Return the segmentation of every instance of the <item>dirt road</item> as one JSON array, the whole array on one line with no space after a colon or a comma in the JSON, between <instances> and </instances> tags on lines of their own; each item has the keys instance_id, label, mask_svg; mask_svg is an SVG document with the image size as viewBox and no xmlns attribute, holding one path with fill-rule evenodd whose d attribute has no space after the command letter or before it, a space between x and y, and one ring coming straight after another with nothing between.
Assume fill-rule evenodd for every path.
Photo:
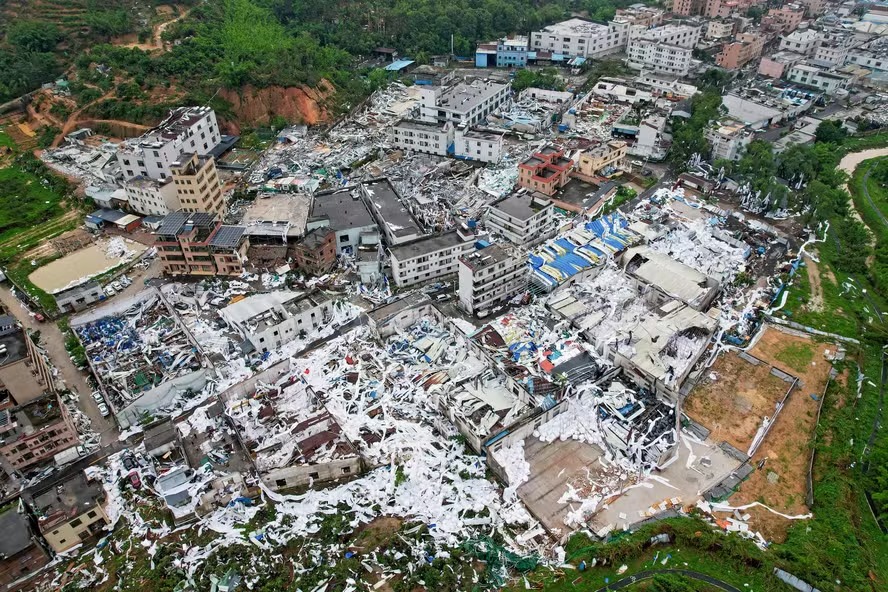
<instances>
[{"instance_id":1,"label":"dirt road","mask_svg":"<svg viewBox=\"0 0 888 592\"><path fill-rule=\"evenodd\" d=\"M66 387L79 395L79 406L90 420L93 430L101 435L101 445L107 445L117 440L119 433L114 419L101 417L95 402L90 396L91 391L84 374L77 369L71 361L64 344L64 336L55 323L49 322L37 323L28 313L21 303L11 292L8 286L3 286L0 290L0 301L12 316L16 317L25 329L37 330L41 332L40 345L45 348L50 359L59 372L59 377Z\"/></svg>"},{"instance_id":2,"label":"dirt road","mask_svg":"<svg viewBox=\"0 0 888 592\"><path fill-rule=\"evenodd\" d=\"M876 149L871 149L858 152L852 152L843 157L839 164L838 169L846 172L849 176L853 175L856 168L863 162L867 160L881 157L888 156L888 148L880 148ZM857 220L866 226L862 218L854 205L853 200L848 203L850 203L852 213ZM850 194L850 188L846 185L846 190Z\"/></svg>"}]
</instances>

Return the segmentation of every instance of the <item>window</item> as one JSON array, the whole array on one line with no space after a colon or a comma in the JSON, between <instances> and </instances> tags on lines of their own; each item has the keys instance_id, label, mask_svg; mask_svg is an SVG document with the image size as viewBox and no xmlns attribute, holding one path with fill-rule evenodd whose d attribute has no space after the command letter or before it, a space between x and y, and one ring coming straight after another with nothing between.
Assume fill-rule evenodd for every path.
<instances>
[{"instance_id":1,"label":"window","mask_svg":"<svg viewBox=\"0 0 888 592\"><path fill-rule=\"evenodd\" d=\"M349 242L349 235L345 234L341 235L340 234L339 240L340 242L345 243Z\"/></svg>"},{"instance_id":2,"label":"window","mask_svg":"<svg viewBox=\"0 0 888 592\"><path fill-rule=\"evenodd\" d=\"M277 479L275 482L277 487L286 487L287 484L286 479Z\"/></svg>"},{"instance_id":3,"label":"window","mask_svg":"<svg viewBox=\"0 0 888 592\"><path fill-rule=\"evenodd\" d=\"M309 477L312 479L319 479L319 473L317 472L311 472L313 473L309 473Z\"/></svg>"},{"instance_id":4,"label":"window","mask_svg":"<svg viewBox=\"0 0 888 592\"><path fill-rule=\"evenodd\" d=\"M351 470L351 467L345 466L347 467L342 467L341 472L342 470L342 474L350 474Z\"/></svg>"}]
</instances>

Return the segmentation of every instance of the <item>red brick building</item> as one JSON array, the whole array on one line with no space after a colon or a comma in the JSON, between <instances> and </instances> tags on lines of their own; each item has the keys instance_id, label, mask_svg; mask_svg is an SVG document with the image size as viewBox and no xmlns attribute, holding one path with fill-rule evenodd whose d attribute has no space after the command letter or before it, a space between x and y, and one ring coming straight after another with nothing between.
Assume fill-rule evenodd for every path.
<instances>
[{"instance_id":1,"label":"red brick building","mask_svg":"<svg viewBox=\"0 0 888 592\"><path fill-rule=\"evenodd\" d=\"M336 265L336 232L329 228L317 228L308 232L304 238L293 247L293 258L298 268L310 274L321 275L330 271Z\"/></svg>"}]
</instances>

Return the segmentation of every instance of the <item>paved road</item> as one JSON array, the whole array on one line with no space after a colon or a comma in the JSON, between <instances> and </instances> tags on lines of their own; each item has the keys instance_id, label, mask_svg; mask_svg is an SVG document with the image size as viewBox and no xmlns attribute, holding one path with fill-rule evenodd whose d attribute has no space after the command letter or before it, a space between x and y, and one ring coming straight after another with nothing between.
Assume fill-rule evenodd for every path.
<instances>
[{"instance_id":1,"label":"paved road","mask_svg":"<svg viewBox=\"0 0 888 592\"><path fill-rule=\"evenodd\" d=\"M65 348L63 335L55 323L50 321L42 323L36 322L22 304L11 292L8 285L0 288L0 301L12 316L16 317L24 328L41 332L40 344L46 351L50 359L59 372L59 378L67 388L79 394L79 406L90 420L93 430L101 435L101 442L104 446L118 439L117 426L111 418L101 417L95 402L90 396L92 390L87 383L85 375L74 366Z\"/></svg>"},{"instance_id":2,"label":"paved road","mask_svg":"<svg viewBox=\"0 0 888 592\"><path fill-rule=\"evenodd\" d=\"M660 569L658 570L645 570L624 578L599 589L595 592L607 592L622 589L642 581L650 579L658 575L666 575L664 574L678 575L704 582L721 590L728 592L741 592L741 590L725 582L716 579L708 575L690 570L678 569Z\"/></svg>"}]
</instances>

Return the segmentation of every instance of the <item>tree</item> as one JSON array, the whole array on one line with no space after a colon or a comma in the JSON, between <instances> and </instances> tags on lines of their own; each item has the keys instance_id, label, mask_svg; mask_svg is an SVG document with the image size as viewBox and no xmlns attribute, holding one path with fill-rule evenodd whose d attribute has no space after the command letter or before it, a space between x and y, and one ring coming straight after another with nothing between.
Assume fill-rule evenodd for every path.
<instances>
[{"instance_id":1,"label":"tree","mask_svg":"<svg viewBox=\"0 0 888 592\"><path fill-rule=\"evenodd\" d=\"M16 48L29 52L36 52L41 53L53 51L61 38L60 34L56 26L50 23L28 20L13 21L8 27L6 37L9 44Z\"/></svg>"},{"instance_id":2,"label":"tree","mask_svg":"<svg viewBox=\"0 0 888 592\"><path fill-rule=\"evenodd\" d=\"M820 143L824 143L841 144L847 136L847 132L839 121L829 120L824 120L817 128L815 134L816 141Z\"/></svg>"}]
</instances>

